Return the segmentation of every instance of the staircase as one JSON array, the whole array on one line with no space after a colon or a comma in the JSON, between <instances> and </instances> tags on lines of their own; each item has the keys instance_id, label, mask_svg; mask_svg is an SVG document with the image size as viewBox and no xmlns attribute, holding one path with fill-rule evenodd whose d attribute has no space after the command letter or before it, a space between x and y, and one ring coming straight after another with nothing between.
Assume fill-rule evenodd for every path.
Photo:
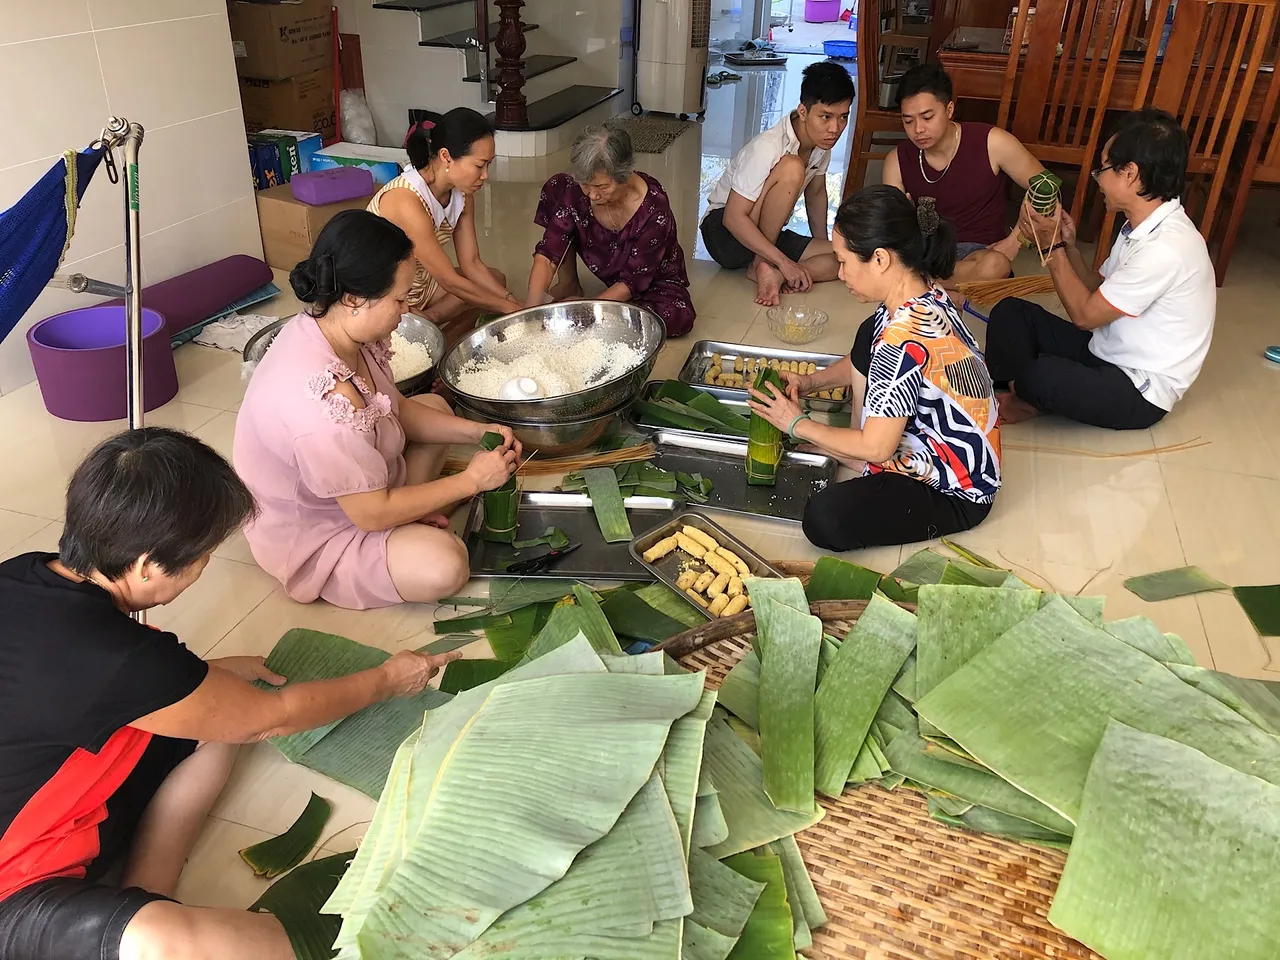
<instances>
[{"instance_id":1,"label":"staircase","mask_svg":"<svg viewBox=\"0 0 1280 960\"><path fill-rule=\"evenodd\" d=\"M551 0L437 0L375 0L373 10L415 14L422 51L434 57L454 57L463 87L461 102L441 103L439 91L418 90L401 93L422 105L409 108L408 124L420 119L428 111L440 113L460 104L486 112L497 128L497 153L501 156L533 157L552 153L568 145L583 126L613 114L614 104L608 103L622 92L614 77L592 65L582 63L575 51L555 48L573 40L525 19L524 8L551 10ZM629 0L594 0L605 3ZM435 69L445 67L436 60Z\"/></svg>"}]
</instances>

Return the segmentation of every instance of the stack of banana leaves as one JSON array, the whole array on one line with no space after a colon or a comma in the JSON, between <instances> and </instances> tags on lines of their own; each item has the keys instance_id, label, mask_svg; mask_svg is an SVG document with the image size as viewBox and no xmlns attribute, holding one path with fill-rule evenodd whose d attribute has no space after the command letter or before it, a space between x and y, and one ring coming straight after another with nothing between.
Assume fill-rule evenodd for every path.
<instances>
[{"instance_id":1,"label":"stack of banana leaves","mask_svg":"<svg viewBox=\"0 0 1280 960\"><path fill-rule=\"evenodd\" d=\"M1280 723L1280 684L1244 679L1197 666L1184 641L1140 616L1104 623L1102 599L1045 594L972 553L953 559L924 550L887 576L834 558L819 560L807 589L796 580L747 581L758 626L753 650L726 676L718 702L733 714L729 725L761 755L764 790L777 810L806 811L816 795L832 797L865 784L920 791L935 819L954 827L1070 851L1049 920L1106 958L1275 958L1280 951ZM868 599L866 611L843 640L825 634L807 604L837 598ZM889 599L916 603L914 615Z\"/></svg>"},{"instance_id":2,"label":"stack of banana leaves","mask_svg":"<svg viewBox=\"0 0 1280 960\"><path fill-rule=\"evenodd\" d=\"M620 493L623 497L640 496L651 496L706 503L712 488L712 481L698 473L688 474L681 471L674 472L664 470L648 462L636 461L615 465L612 469L616 477ZM566 474L558 488L563 492L589 493L587 478L581 473Z\"/></svg>"},{"instance_id":3,"label":"stack of banana leaves","mask_svg":"<svg viewBox=\"0 0 1280 960\"><path fill-rule=\"evenodd\" d=\"M634 415L640 423L657 427L665 427L746 438L748 434L749 421L739 408L735 409L712 395L677 380L667 380L662 382L650 399L639 399L634 406Z\"/></svg>"}]
</instances>

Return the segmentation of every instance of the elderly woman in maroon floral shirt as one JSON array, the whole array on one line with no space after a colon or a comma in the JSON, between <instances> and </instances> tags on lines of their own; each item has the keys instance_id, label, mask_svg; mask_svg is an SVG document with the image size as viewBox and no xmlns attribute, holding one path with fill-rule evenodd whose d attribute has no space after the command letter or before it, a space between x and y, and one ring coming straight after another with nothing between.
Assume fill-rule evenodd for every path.
<instances>
[{"instance_id":1,"label":"elderly woman in maroon floral shirt","mask_svg":"<svg viewBox=\"0 0 1280 960\"><path fill-rule=\"evenodd\" d=\"M676 222L666 193L656 179L635 171L631 139L626 130L595 124L584 130L571 147L572 173L556 175L545 183L534 220L545 232L536 248L526 304L530 306L584 295L577 274L577 256L606 287L598 298L633 302L649 308L663 318L668 336L678 336L691 331L695 317L683 252L677 238Z\"/></svg>"}]
</instances>

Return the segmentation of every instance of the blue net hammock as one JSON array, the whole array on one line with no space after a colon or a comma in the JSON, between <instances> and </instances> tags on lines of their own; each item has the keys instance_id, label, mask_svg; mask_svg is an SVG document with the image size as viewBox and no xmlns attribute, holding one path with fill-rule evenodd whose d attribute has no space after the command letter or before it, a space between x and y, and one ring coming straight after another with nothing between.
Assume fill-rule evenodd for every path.
<instances>
[{"instance_id":1,"label":"blue net hammock","mask_svg":"<svg viewBox=\"0 0 1280 960\"><path fill-rule=\"evenodd\" d=\"M104 147L92 147L80 153L69 151L14 205L0 214L0 341L6 338L52 278L60 265L73 234L78 206L86 188L106 152Z\"/></svg>"}]
</instances>

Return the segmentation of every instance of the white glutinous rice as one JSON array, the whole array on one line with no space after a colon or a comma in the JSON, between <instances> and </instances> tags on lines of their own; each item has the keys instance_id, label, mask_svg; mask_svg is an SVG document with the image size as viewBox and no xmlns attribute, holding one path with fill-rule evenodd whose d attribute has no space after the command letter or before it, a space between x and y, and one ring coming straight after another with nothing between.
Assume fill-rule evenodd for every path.
<instances>
[{"instance_id":1,"label":"white glutinous rice","mask_svg":"<svg viewBox=\"0 0 1280 960\"><path fill-rule=\"evenodd\" d=\"M434 361L427 347L421 343L406 339L398 330L391 333L390 340L392 355L390 363L393 378L397 383L417 375L431 367Z\"/></svg>"},{"instance_id":2,"label":"white glutinous rice","mask_svg":"<svg viewBox=\"0 0 1280 960\"><path fill-rule=\"evenodd\" d=\"M587 335L566 348L563 337L538 334L518 338L519 355L505 361L497 348L491 356L470 362L459 371L457 386L464 393L489 399L502 399L502 387L517 377L534 380L545 397L554 397L577 392L596 384L617 378L636 368L645 359L642 351L626 343L610 343L598 336ZM514 352L517 342L502 345Z\"/></svg>"}]
</instances>

